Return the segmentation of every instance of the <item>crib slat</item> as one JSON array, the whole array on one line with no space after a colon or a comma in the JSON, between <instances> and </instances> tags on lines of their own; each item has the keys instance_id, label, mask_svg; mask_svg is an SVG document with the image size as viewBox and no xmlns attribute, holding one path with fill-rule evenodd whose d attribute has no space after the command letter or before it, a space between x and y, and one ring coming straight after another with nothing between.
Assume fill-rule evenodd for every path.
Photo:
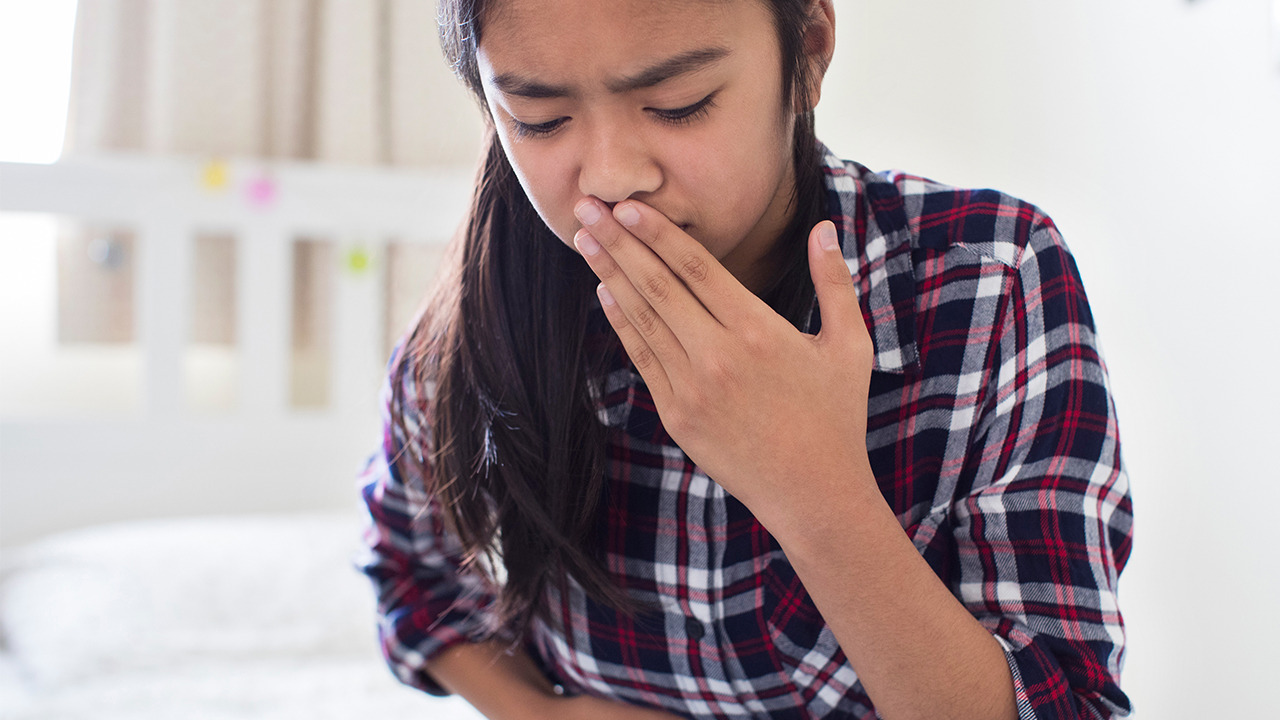
<instances>
[{"instance_id":1,"label":"crib slat","mask_svg":"<svg viewBox=\"0 0 1280 720\"><path fill-rule=\"evenodd\" d=\"M158 209L146 217L140 227L138 281L135 287L138 333L143 348L145 406L148 414L158 418L179 416L184 410L182 359L188 334L191 276L191 233L180 217Z\"/></svg>"},{"instance_id":2,"label":"crib slat","mask_svg":"<svg viewBox=\"0 0 1280 720\"><path fill-rule=\"evenodd\" d=\"M289 297L290 279L289 250L291 239L287 231L278 225L265 221L245 229L238 254L238 273L243 280L238 286L241 409L252 416L276 416L282 414L286 408L289 383L288 346L290 339L289 320Z\"/></svg>"},{"instance_id":3,"label":"crib slat","mask_svg":"<svg viewBox=\"0 0 1280 720\"><path fill-rule=\"evenodd\" d=\"M333 361L329 395L335 412L348 413L371 408L381 379L382 365L379 355L383 330L381 306L385 289L379 281L380 274L378 270L385 255L382 244L377 245L365 238L357 236L339 244L337 276L335 291L331 356ZM352 253L357 251L367 253L367 266L363 269L352 266Z\"/></svg>"}]
</instances>

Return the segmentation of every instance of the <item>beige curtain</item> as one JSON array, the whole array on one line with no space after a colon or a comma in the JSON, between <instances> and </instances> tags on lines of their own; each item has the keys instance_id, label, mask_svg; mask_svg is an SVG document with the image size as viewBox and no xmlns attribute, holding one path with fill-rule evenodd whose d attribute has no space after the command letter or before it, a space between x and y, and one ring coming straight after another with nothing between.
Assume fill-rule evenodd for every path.
<instances>
[{"instance_id":1,"label":"beige curtain","mask_svg":"<svg viewBox=\"0 0 1280 720\"><path fill-rule=\"evenodd\" d=\"M434 0L80 0L75 29L71 97L64 157L116 152L265 158L398 166L471 165L478 154L482 131L479 110L442 60L436 35ZM127 343L133 340L132 241L124 230L67 223L59 236L58 335L62 343ZM191 341L226 345L234 340L233 304L230 300L235 264L230 242L197 241L194 248L196 272ZM297 331L321 323L323 303L310 295L312 284L294 281L295 354L325 346L324 337ZM430 249L405 247L389 278L420 297L430 273L401 278L414 256ZM316 267L326 257L324 244L300 243L295 261L297 272ZM389 333L399 334L406 312L388 307Z\"/></svg>"},{"instance_id":2,"label":"beige curtain","mask_svg":"<svg viewBox=\"0 0 1280 720\"><path fill-rule=\"evenodd\" d=\"M72 88L65 155L118 151L308 159L330 162L408 166L472 164L478 151L481 129L478 110L442 61L436 37L434 0L80 0L75 33Z\"/></svg>"}]
</instances>

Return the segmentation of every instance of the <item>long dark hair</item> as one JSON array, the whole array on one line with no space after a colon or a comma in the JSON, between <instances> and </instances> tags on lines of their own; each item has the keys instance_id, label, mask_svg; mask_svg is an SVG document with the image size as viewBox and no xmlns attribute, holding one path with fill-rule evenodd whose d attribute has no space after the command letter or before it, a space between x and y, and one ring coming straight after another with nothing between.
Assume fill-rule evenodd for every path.
<instances>
[{"instance_id":1,"label":"long dark hair","mask_svg":"<svg viewBox=\"0 0 1280 720\"><path fill-rule=\"evenodd\" d=\"M420 398L430 398L428 407L412 409L425 414L431 427L425 466L416 468L466 552L465 564L483 567L483 560L500 561L507 574L498 587L498 619L516 637L522 636L535 616L550 620L545 591L572 576L591 597L627 612L635 607L605 568L598 508L605 491L605 452L608 429L600 421L600 381L610 352L584 352L596 279L586 264L551 232L532 207L495 135L491 121L468 218L453 245L446 268L426 311L404 345L393 386L395 418L406 413L403 372L413 367ZM806 248L807 231L826 213L812 111L796 115L793 161L796 173L795 212L775 254L779 272L761 298L799 327L807 317L812 299ZM439 0L441 46L456 73L485 107L476 57L487 0ZM813 0L758 0L771 6L782 52L783 106L789 113L816 70L805 60L805 39ZM409 453L399 462L414 462Z\"/></svg>"}]
</instances>

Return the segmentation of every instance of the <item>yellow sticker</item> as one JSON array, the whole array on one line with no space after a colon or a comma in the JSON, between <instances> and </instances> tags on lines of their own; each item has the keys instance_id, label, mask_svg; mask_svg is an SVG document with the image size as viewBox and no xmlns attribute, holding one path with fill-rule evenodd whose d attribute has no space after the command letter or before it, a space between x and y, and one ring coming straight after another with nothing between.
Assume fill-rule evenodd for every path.
<instances>
[{"instance_id":1,"label":"yellow sticker","mask_svg":"<svg viewBox=\"0 0 1280 720\"><path fill-rule=\"evenodd\" d=\"M230 168L226 161L219 159L212 159L204 165L201 175L201 186L207 190L216 191L226 190L230 182Z\"/></svg>"},{"instance_id":2,"label":"yellow sticker","mask_svg":"<svg viewBox=\"0 0 1280 720\"><path fill-rule=\"evenodd\" d=\"M346 263L348 271L354 274L362 274L370 268L371 262L371 258L369 252L361 247L351 249L347 254Z\"/></svg>"}]
</instances>

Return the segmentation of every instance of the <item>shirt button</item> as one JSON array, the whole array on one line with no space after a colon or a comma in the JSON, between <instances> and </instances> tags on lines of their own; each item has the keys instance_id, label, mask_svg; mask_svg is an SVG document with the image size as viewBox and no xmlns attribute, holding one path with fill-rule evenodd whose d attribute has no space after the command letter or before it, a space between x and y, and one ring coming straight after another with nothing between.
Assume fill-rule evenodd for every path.
<instances>
[{"instance_id":1,"label":"shirt button","mask_svg":"<svg viewBox=\"0 0 1280 720\"><path fill-rule=\"evenodd\" d=\"M686 620L686 632L688 637L695 642L701 640L706 631L704 625L695 618L689 616Z\"/></svg>"}]
</instances>

